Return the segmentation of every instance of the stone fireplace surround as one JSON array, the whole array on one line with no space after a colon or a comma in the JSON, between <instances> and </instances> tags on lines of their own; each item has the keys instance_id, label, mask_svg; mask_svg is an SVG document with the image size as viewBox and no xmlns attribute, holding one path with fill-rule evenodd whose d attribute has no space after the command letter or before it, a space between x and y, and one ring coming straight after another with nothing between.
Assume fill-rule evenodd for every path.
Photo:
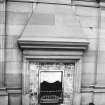
<instances>
[{"instance_id":1,"label":"stone fireplace surround","mask_svg":"<svg viewBox=\"0 0 105 105\"><path fill-rule=\"evenodd\" d=\"M80 105L81 101L81 92L80 94L81 86L81 81L82 63L82 56L84 52L87 48L89 43L88 42L87 40L83 39L65 39L67 40L61 39L44 39L44 37L41 41L41 38L37 38L33 40L34 39L27 39L23 38L25 39L19 39L18 42L20 48L22 52L23 58L23 63L22 80L23 80L22 85L23 85L22 90L22 105L30 105L30 101L29 82L29 68L30 62L45 62L62 63L67 63L71 64L74 63L75 65L75 67L73 75L73 92L72 105Z\"/></svg>"}]
</instances>

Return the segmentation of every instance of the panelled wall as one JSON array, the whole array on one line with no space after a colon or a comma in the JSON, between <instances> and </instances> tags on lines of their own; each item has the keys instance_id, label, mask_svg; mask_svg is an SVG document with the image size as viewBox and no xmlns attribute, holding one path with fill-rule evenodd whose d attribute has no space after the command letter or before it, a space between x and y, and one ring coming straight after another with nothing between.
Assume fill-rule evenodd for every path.
<instances>
[{"instance_id":1,"label":"panelled wall","mask_svg":"<svg viewBox=\"0 0 105 105\"><path fill-rule=\"evenodd\" d=\"M34 37L37 38L41 37L42 38L71 38L80 39L84 38L88 39L89 43L89 47L87 51L85 51L83 58L82 80L81 95L81 105L86 105L90 102L94 102L95 104L96 105L104 105L105 103L105 99L104 101L105 95L105 69L104 71L105 65L105 60L104 62L105 54L105 46L104 48L105 40L105 35L104 37L105 31L104 32L105 26L105 9L103 8L102 7L99 11L98 8L81 6L80 5L74 6L70 6L71 2L68 0L51 0L53 1L46 0L39 0L39 2L46 2L44 3L20 2L17 2L14 0L16 2L12 2L8 1L5 9L5 5L2 3L0 3L0 87L2 91L6 86L7 90L7 91L4 92L6 97L5 99L2 94L0 97L0 104L3 103L2 105L22 105L22 97L21 93L22 85L22 53L19 49L17 45L17 41L20 37L24 36L24 38L30 38L30 39ZM5 14L4 12L6 8L6 20L5 18ZM2 98L6 100L2 102ZM52 3L53 2L53 4L48 4L48 2ZM5 66L4 63L4 56L5 58ZM102 16L98 18L99 14L100 15ZM5 38L6 42L5 44L4 40ZM61 5L61 4L65 4L66 5ZM7 92L8 94L8 99L7 96ZM100 30L97 29L100 28ZM98 49L98 54L97 52ZM97 101L100 100L102 101Z\"/></svg>"}]
</instances>

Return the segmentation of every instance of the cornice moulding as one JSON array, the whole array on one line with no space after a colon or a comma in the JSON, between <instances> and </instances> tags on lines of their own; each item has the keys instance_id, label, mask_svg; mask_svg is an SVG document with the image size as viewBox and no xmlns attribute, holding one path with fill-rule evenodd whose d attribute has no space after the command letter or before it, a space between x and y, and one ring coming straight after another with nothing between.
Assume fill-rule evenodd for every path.
<instances>
[{"instance_id":1,"label":"cornice moulding","mask_svg":"<svg viewBox=\"0 0 105 105\"><path fill-rule=\"evenodd\" d=\"M59 40L55 39L44 39L40 38L38 39L37 37L36 39L32 40L34 39L29 39L25 40L27 39L22 39L18 40L18 44L20 48L20 49L24 50L25 48L25 50L29 49L27 50L32 49L30 50L35 49L39 49L37 48L44 49L55 49L70 50L86 50L88 46L89 42L87 40L83 39L57 39Z\"/></svg>"}]
</instances>

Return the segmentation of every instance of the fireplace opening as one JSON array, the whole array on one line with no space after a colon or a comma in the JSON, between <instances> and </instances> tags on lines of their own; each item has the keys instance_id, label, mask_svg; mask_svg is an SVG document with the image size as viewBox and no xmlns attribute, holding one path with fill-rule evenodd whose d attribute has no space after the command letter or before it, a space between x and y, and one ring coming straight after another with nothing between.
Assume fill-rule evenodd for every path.
<instances>
[{"instance_id":1,"label":"fireplace opening","mask_svg":"<svg viewBox=\"0 0 105 105\"><path fill-rule=\"evenodd\" d=\"M45 103L52 104L50 103L54 104L58 104L63 103L63 93L62 80L62 76L63 74L62 73L64 72L60 71L44 71L39 75L41 75L40 80L41 78L40 83L40 93L39 100L40 104L47 104Z\"/></svg>"}]
</instances>

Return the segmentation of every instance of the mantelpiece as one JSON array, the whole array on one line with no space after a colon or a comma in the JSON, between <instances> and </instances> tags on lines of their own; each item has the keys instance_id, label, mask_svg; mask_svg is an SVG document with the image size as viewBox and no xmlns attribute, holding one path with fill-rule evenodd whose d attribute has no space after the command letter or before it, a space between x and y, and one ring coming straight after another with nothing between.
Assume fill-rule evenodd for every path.
<instances>
[{"instance_id":1,"label":"mantelpiece","mask_svg":"<svg viewBox=\"0 0 105 105\"><path fill-rule=\"evenodd\" d=\"M86 39L71 39L55 38L20 38L18 41L19 46L22 51L23 51L23 55L27 58L34 58L39 56L39 58L42 56L44 56L44 58L48 58L46 57L51 58L49 57L53 58L55 55L57 59L58 58L60 57L62 60L63 56L65 59L70 59L70 57L67 56L71 56L71 60L72 59L78 59L78 57L80 57L87 48L89 43L88 42Z\"/></svg>"},{"instance_id":2,"label":"mantelpiece","mask_svg":"<svg viewBox=\"0 0 105 105\"><path fill-rule=\"evenodd\" d=\"M38 48L43 49L47 49L45 48L50 49L55 49L70 50L86 50L89 43L86 39L75 39L67 38L69 39L61 38L42 38L44 37L40 38L32 38L28 37L30 38L26 37L28 38L22 38L18 40L19 45L21 49L37 49Z\"/></svg>"}]
</instances>

